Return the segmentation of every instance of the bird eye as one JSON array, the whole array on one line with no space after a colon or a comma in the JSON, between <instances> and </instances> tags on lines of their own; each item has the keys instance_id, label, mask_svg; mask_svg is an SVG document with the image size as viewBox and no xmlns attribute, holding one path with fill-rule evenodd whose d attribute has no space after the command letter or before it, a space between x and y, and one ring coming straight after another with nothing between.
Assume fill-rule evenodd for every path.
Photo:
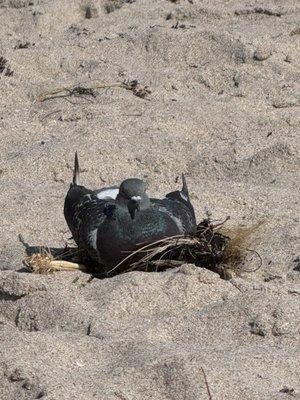
<instances>
[{"instance_id":1,"label":"bird eye","mask_svg":"<svg viewBox=\"0 0 300 400\"><path fill-rule=\"evenodd\" d=\"M128 194L126 192L123 188L120 188L119 192L122 196L123 197L127 199L129 198Z\"/></svg>"}]
</instances>

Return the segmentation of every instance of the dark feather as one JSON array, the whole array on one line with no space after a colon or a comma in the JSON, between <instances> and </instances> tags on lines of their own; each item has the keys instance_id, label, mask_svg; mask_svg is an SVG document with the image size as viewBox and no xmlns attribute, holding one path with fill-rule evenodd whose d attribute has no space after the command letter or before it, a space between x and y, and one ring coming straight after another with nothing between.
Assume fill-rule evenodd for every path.
<instances>
[{"instance_id":1,"label":"dark feather","mask_svg":"<svg viewBox=\"0 0 300 400\"><path fill-rule=\"evenodd\" d=\"M185 233L193 233L196 228L196 221L194 209L189 197L189 193L186 180L184 174L182 174L182 180L183 184L181 192L179 190L171 192L167 194L165 199L161 200L158 200L157 204L160 204L161 207L166 209L166 212L173 214L175 217L180 219L184 227Z\"/></svg>"},{"instance_id":2,"label":"dark feather","mask_svg":"<svg viewBox=\"0 0 300 400\"><path fill-rule=\"evenodd\" d=\"M182 173L182 181L183 185L182 187L182 191L189 199L189 193L186 180L184 173Z\"/></svg>"},{"instance_id":3,"label":"dark feather","mask_svg":"<svg viewBox=\"0 0 300 400\"><path fill-rule=\"evenodd\" d=\"M77 151L75 153L74 165L73 178L73 185L78 185L79 183L79 171L80 173L79 167L79 163Z\"/></svg>"}]
</instances>

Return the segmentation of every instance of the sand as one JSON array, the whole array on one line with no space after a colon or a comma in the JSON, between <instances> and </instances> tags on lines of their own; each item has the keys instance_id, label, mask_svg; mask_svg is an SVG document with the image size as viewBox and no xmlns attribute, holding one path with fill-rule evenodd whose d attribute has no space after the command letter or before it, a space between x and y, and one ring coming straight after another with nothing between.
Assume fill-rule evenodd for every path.
<instances>
[{"instance_id":1,"label":"sand","mask_svg":"<svg viewBox=\"0 0 300 400\"><path fill-rule=\"evenodd\" d=\"M0 240L0 398L5 399L194 400L204 399L257 400L300 398L299 375L299 254L299 95L299 6L296 0L239 1L203 0L72 1L68 0L1 0L0 5L0 197L2 233ZM215 220L223 220L229 215L228 227L262 225L253 235L248 246L260 253L263 263L259 270L225 281L213 272L187 265L161 273L133 272L104 280L94 279L82 272L67 272L45 275L27 273L23 268L24 247L17 238L20 233L30 245L62 247L70 236L63 215L63 202L71 177L75 149L79 151L82 183L93 188L116 184L126 177L136 176L148 180L150 194L160 196L178 187L177 177L185 171L198 221L209 212ZM113 85L135 80L152 91L143 98L132 91ZM67 91L51 92L79 87L94 88L91 94L75 95ZM254 266L250 256L245 263L245 268Z\"/></svg>"}]
</instances>

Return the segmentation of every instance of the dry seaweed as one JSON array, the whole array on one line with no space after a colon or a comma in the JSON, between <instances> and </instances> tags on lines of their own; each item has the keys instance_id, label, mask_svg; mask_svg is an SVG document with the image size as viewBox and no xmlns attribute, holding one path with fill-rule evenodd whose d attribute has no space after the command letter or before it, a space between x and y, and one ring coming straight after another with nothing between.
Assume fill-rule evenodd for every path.
<instances>
[{"instance_id":1,"label":"dry seaweed","mask_svg":"<svg viewBox=\"0 0 300 400\"><path fill-rule=\"evenodd\" d=\"M74 87L63 87L52 90L41 94L37 97L37 101L42 102L53 99L60 98L66 98L68 101L68 97L83 97L88 100L87 96L96 97L96 93L95 90L100 89L118 88L122 88L131 91L136 96L145 99L145 97L151 94L151 90L147 85L143 85L136 80L126 80L122 82L117 82L109 84L96 83L87 87L82 86L78 85Z\"/></svg>"},{"instance_id":2,"label":"dry seaweed","mask_svg":"<svg viewBox=\"0 0 300 400\"><path fill-rule=\"evenodd\" d=\"M55 258L49 249L42 248L24 260L24 264L32 271L40 273L50 273L59 270L72 270L77 269L88 271L99 277L109 277L117 274L135 270L146 271L159 271L180 266L187 263L192 263L199 267L206 268L218 273L223 279L229 279L244 272L253 272L261 267L262 261L260 255L247 247L249 237L257 230L260 224L247 228L225 229L224 224L229 219L215 225L208 217L199 224L194 235L186 236L181 235L165 238L156 242L144 245L140 244L137 250L127 255L122 261L109 271L102 266L96 266L86 260L81 264L78 258L83 256L78 249L74 254L74 249L65 249ZM255 267L247 270L243 265L248 253L253 254L255 259Z\"/></svg>"},{"instance_id":3,"label":"dry seaweed","mask_svg":"<svg viewBox=\"0 0 300 400\"><path fill-rule=\"evenodd\" d=\"M229 237L219 231L220 227L227 221L228 217L223 223L215 225L208 219L203 220L197 227L195 234L190 236L179 235L163 239L154 243L148 244L131 253L112 269L108 271L108 275L113 275L119 272L125 272L135 270L154 271L152 270L160 271L170 267L179 266L186 263L192 263L200 267L204 267L210 269L219 273L222 277L227 278L223 263L223 255L226 254L226 247L230 241Z\"/></svg>"},{"instance_id":4,"label":"dry seaweed","mask_svg":"<svg viewBox=\"0 0 300 400\"><path fill-rule=\"evenodd\" d=\"M157 242L142 246L136 251L130 254L121 262L108 272L108 277L121 272L126 272L134 270L151 271L161 271L168 268L177 267L186 263L192 263L199 267L206 268L218 273L223 279L229 279L244 272L253 272L260 268L262 264L262 260L259 254L254 250L249 249L247 245L252 234L259 228L260 224L247 228L225 229L224 224L230 218L228 217L222 222L216 225L208 218L199 223L195 234L191 236L176 236L163 239ZM243 265L245 261L246 257L250 253L255 257L255 265L253 269L246 269Z\"/></svg>"},{"instance_id":5,"label":"dry seaweed","mask_svg":"<svg viewBox=\"0 0 300 400\"><path fill-rule=\"evenodd\" d=\"M7 60L4 57L0 56L0 74L4 73L4 75L9 77L13 75L13 72L10 67Z\"/></svg>"}]
</instances>

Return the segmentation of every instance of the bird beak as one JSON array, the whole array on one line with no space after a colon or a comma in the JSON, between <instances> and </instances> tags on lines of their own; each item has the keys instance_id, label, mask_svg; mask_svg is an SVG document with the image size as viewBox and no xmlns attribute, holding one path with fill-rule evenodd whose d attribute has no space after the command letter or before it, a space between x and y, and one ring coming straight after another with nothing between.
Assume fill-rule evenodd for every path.
<instances>
[{"instance_id":1,"label":"bird beak","mask_svg":"<svg viewBox=\"0 0 300 400\"><path fill-rule=\"evenodd\" d=\"M138 204L141 200L141 196L133 196L132 195L131 200L137 202Z\"/></svg>"},{"instance_id":2,"label":"bird beak","mask_svg":"<svg viewBox=\"0 0 300 400\"><path fill-rule=\"evenodd\" d=\"M128 210L133 221L134 218L135 220L135 216L136 212L140 210L140 206L141 198L140 196L132 196L128 204Z\"/></svg>"}]
</instances>

